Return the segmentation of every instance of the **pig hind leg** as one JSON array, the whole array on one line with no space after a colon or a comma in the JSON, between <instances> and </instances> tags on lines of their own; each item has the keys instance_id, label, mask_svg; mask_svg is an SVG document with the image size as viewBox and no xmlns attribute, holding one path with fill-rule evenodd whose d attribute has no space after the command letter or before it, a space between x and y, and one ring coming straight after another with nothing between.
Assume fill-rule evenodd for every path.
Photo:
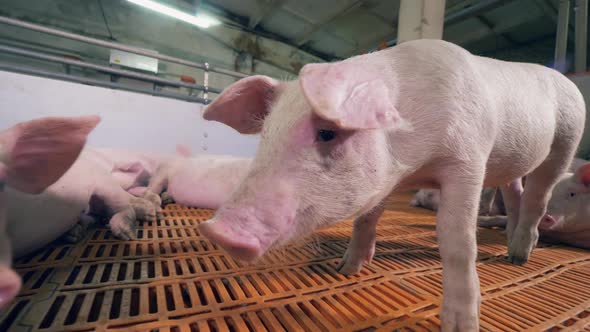
<instances>
[{"instance_id":1,"label":"pig hind leg","mask_svg":"<svg viewBox=\"0 0 590 332\"><path fill-rule=\"evenodd\" d=\"M576 144L576 140L563 134L562 137L557 137L552 146L550 154L540 166L527 176L526 182L520 205L518 219L518 223L511 235L509 229L508 256L509 261L519 265L525 263L536 244L539 236L538 230L538 226L541 219L546 212L547 204L554 186L558 180L566 171L575 153Z\"/></svg>"},{"instance_id":2,"label":"pig hind leg","mask_svg":"<svg viewBox=\"0 0 590 332\"><path fill-rule=\"evenodd\" d=\"M341 273L347 275L358 273L361 269L364 263L370 263L373 257L375 250L376 226L377 222L384 210L383 204L380 204L368 213L357 218L354 222L352 238L341 261L336 269Z\"/></svg>"},{"instance_id":3,"label":"pig hind leg","mask_svg":"<svg viewBox=\"0 0 590 332\"><path fill-rule=\"evenodd\" d=\"M74 244L79 242L87 236L88 230L90 226L97 223L97 218L82 212L79 217L79 221L65 234L62 236L62 240L68 243Z\"/></svg>"},{"instance_id":4,"label":"pig hind leg","mask_svg":"<svg viewBox=\"0 0 590 332\"><path fill-rule=\"evenodd\" d=\"M524 191L521 178L517 178L508 184L505 185L500 188L501 192L503 198L507 216L506 232L508 241L509 242L519 220L520 211L521 197Z\"/></svg>"},{"instance_id":5,"label":"pig hind leg","mask_svg":"<svg viewBox=\"0 0 590 332\"><path fill-rule=\"evenodd\" d=\"M90 214L97 214L94 210L99 206L102 210L98 214L110 216L109 226L114 235L122 239L127 240L135 238L135 225L137 220L153 220L156 216L156 210L152 202L140 197L135 197L124 190L115 182L106 181L105 183L96 189L92 196L90 204Z\"/></svg>"},{"instance_id":6,"label":"pig hind leg","mask_svg":"<svg viewBox=\"0 0 590 332\"><path fill-rule=\"evenodd\" d=\"M163 191L167 189L168 185L168 176L170 167L168 165L160 166L150 180L147 188L144 193L142 197L147 200L153 203L153 204L156 209L158 214L161 214L162 199L160 195Z\"/></svg>"}]
</instances>

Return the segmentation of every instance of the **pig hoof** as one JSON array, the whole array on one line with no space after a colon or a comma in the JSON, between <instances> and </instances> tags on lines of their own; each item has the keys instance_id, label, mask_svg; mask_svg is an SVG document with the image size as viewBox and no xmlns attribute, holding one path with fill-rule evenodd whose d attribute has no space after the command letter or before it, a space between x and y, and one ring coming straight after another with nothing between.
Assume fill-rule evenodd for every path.
<instances>
[{"instance_id":1,"label":"pig hoof","mask_svg":"<svg viewBox=\"0 0 590 332\"><path fill-rule=\"evenodd\" d=\"M466 313L446 312L443 308L443 312L441 316L441 331L479 331L478 314L470 315Z\"/></svg>"},{"instance_id":2,"label":"pig hoof","mask_svg":"<svg viewBox=\"0 0 590 332\"><path fill-rule=\"evenodd\" d=\"M363 267L364 259L359 258L354 255L349 253L349 250L347 250L344 255L342 259L336 268L338 272L344 275L353 275L359 273Z\"/></svg>"},{"instance_id":3,"label":"pig hoof","mask_svg":"<svg viewBox=\"0 0 590 332\"><path fill-rule=\"evenodd\" d=\"M160 206L157 206L153 203L154 202L144 198L133 198L131 201L131 207L134 211L137 219L140 220L147 221L151 220L155 220L158 214L162 212Z\"/></svg>"},{"instance_id":4,"label":"pig hoof","mask_svg":"<svg viewBox=\"0 0 590 332\"><path fill-rule=\"evenodd\" d=\"M162 200L159 195L156 194L150 191L146 191L143 196L142 198L150 202L155 206L160 207L162 204Z\"/></svg>"},{"instance_id":5,"label":"pig hoof","mask_svg":"<svg viewBox=\"0 0 590 332\"><path fill-rule=\"evenodd\" d=\"M173 197L167 192L163 192L161 195L161 197L162 205L166 205L175 203L175 201Z\"/></svg>"},{"instance_id":6,"label":"pig hoof","mask_svg":"<svg viewBox=\"0 0 590 332\"><path fill-rule=\"evenodd\" d=\"M525 232L517 230L513 235L508 248L508 261L516 265L521 265L527 262L531 253L533 249L536 245L538 238L538 232L536 229L532 232Z\"/></svg>"},{"instance_id":7,"label":"pig hoof","mask_svg":"<svg viewBox=\"0 0 590 332\"><path fill-rule=\"evenodd\" d=\"M135 226L136 216L135 211L132 207L117 213L113 216L109 222L109 226L113 235L123 240L131 240L136 239L135 230Z\"/></svg>"},{"instance_id":8,"label":"pig hoof","mask_svg":"<svg viewBox=\"0 0 590 332\"><path fill-rule=\"evenodd\" d=\"M523 265L528 261L528 257L520 257L508 255L508 260L511 264L516 265Z\"/></svg>"},{"instance_id":9,"label":"pig hoof","mask_svg":"<svg viewBox=\"0 0 590 332\"><path fill-rule=\"evenodd\" d=\"M347 276L356 274L360 272L362 268L362 264L351 264L343 259L339 264L337 267L337 271L342 274Z\"/></svg>"}]
</instances>

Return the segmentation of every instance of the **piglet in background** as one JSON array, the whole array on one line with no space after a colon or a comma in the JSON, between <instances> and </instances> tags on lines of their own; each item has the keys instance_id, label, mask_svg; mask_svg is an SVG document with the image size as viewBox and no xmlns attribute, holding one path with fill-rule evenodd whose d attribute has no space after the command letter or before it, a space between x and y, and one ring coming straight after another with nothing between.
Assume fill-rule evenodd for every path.
<instances>
[{"instance_id":1,"label":"piglet in background","mask_svg":"<svg viewBox=\"0 0 590 332\"><path fill-rule=\"evenodd\" d=\"M517 264L526 262L538 239L537 225L544 214L550 192L571 161L581 137L585 120L585 105L582 95L572 82L556 71L539 65L507 62L475 56L460 47L444 41L423 39L403 43L389 49L351 58L341 62L304 65L296 81L280 82L266 76L253 76L240 80L224 91L205 109L204 118L223 122L244 134L261 132L261 141L248 173L229 200L223 204L212 219L199 225L201 233L237 259L255 261L271 249L318 229L351 217L355 218L352 239L338 269L345 274L357 273L374 256L376 224L384 209L381 203L395 187L401 190L432 188L442 190L436 228L443 268L443 294L441 320L443 331L479 331L480 291L476 268L476 220L482 187L493 187L511 183L501 189L509 215L509 260ZM523 194L520 179L526 175L528 180Z\"/></svg>"},{"instance_id":2,"label":"piglet in background","mask_svg":"<svg viewBox=\"0 0 590 332\"><path fill-rule=\"evenodd\" d=\"M58 180L70 167L75 161L84 146L88 135L100 121L100 117L92 116L74 118L44 118L21 123L13 127L0 132L0 308L6 306L18 293L21 283L20 277L10 268L12 256L11 251L11 244L7 230L5 186L10 186L20 191L36 195ZM43 223L44 219L37 219L36 223Z\"/></svg>"},{"instance_id":3,"label":"piglet in background","mask_svg":"<svg viewBox=\"0 0 590 332\"><path fill-rule=\"evenodd\" d=\"M207 155L189 156L185 150L182 157L171 159L161 164L151 178L143 196L153 201L155 200L157 205L161 204L157 197L165 192L167 200L188 206L194 207L216 209L229 198L244 178L248 171L252 160L247 158L219 155Z\"/></svg>"},{"instance_id":4,"label":"piglet in background","mask_svg":"<svg viewBox=\"0 0 590 332\"><path fill-rule=\"evenodd\" d=\"M539 227L540 236L543 241L554 243L561 243L583 248L590 249L590 163L578 159L576 162L572 163L571 172L564 175L562 177L554 188L548 204L547 213L541 220ZM508 221L506 216L495 216L491 217L478 217L478 225L482 227L506 227Z\"/></svg>"},{"instance_id":5,"label":"piglet in background","mask_svg":"<svg viewBox=\"0 0 590 332\"><path fill-rule=\"evenodd\" d=\"M481 193L481 196L478 215L497 215L506 213L501 193L495 186L494 188L484 188ZM434 211L438 211L438 207L440 202L440 190L436 189L421 189L413 197L409 204L413 206L422 208Z\"/></svg>"}]
</instances>

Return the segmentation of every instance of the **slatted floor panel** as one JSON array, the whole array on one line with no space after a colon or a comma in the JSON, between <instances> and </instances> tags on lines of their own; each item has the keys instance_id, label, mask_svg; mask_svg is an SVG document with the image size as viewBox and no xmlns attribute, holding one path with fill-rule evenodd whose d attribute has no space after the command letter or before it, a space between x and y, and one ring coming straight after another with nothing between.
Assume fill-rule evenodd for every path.
<instances>
[{"instance_id":1,"label":"slatted floor panel","mask_svg":"<svg viewBox=\"0 0 590 332\"><path fill-rule=\"evenodd\" d=\"M439 331L442 269L437 249L433 213L408 207L409 194L400 194L389 198L388 208L379 224L375 259L357 275L348 277L338 274L335 269L346 248L353 224L349 221L318 232L308 242L298 243L266 257L256 264L244 264L233 260L199 234L197 225L211 216L211 211L172 205L166 207L163 219L138 225L137 240L124 242L114 238L107 228L92 229L86 240L76 245L56 243L16 263L17 270L23 277L23 288L16 301L0 317L0 331L322 331ZM590 331L590 252L562 246L539 245L530 262L523 266L513 266L503 261L506 250L502 234L496 230L480 230L478 267L482 290L481 328L485 331Z\"/></svg>"}]
</instances>

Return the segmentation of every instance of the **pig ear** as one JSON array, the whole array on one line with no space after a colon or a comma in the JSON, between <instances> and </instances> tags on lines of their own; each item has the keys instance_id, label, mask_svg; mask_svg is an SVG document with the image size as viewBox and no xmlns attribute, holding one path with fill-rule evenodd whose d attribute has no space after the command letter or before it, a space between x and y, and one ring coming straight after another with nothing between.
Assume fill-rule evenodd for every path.
<instances>
[{"instance_id":1,"label":"pig ear","mask_svg":"<svg viewBox=\"0 0 590 332\"><path fill-rule=\"evenodd\" d=\"M242 79L232 85L221 93L205 110L203 116L207 120L211 120L223 123L233 128L243 134L251 134L260 132L262 126L262 122L270 110L270 105L276 94L279 82L269 77L258 75Z\"/></svg>"},{"instance_id":2,"label":"pig ear","mask_svg":"<svg viewBox=\"0 0 590 332\"><path fill-rule=\"evenodd\" d=\"M41 192L56 181L67 171L77 158L85 143L88 135L100 121L100 116L86 116L74 118L45 118L22 123L10 129L4 137L2 143L7 149L7 168L6 172L8 185L20 191L36 194Z\"/></svg>"},{"instance_id":3,"label":"pig ear","mask_svg":"<svg viewBox=\"0 0 590 332\"><path fill-rule=\"evenodd\" d=\"M366 129L389 128L399 126L401 119L393 103L392 97L388 88L381 77L366 68L361 68L350 63L343 62L334 64L309 64L304 66L299 77L301 87L306 98L318 116L334 123L344 129Z\"/></svg>"},{"instance_id":4,"label":"pig ear","mask_svg":"<svg viewBox=\"0 0 590 332\"><path fill-rule=\"evenodd\" d=\"M590 163L586 163L578 168L575 173L575 178L577 183L581 184L588 188L590 188Z\"/></svg>"}]
</instances>

